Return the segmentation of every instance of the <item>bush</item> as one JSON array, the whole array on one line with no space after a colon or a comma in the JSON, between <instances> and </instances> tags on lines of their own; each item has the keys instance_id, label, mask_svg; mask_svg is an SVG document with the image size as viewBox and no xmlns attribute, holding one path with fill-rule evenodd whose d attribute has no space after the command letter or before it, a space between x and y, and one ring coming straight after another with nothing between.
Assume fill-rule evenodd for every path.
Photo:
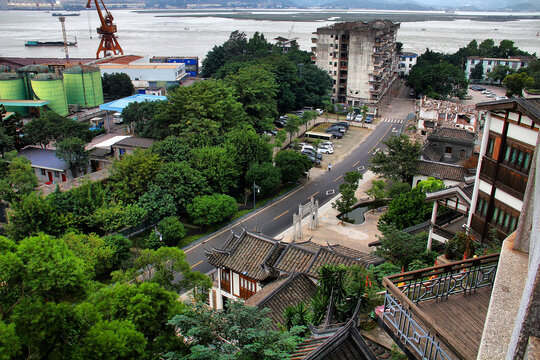
<instances>
[{"instance_id":1,"label":"bush","mask_svg":"<svg viewBox=\"0 0 540 360\"><path fill-rule=\"evenodd\" d=\"M185 237L186 233L186 229L177 217L171 216L163 219L158 223L157 228L159 232L162 236L162 240L165 245L170 247L178 245L181 247L178 241Z\"/></svg>"},{"instance_id":2,"label":"bush","mask_svg":"<svg viewBox=\"0 0 540 360\"><path fill-rule=\"evenodd\" d=\"M196 196L192 204L187 205L188 213L194 224L205 226L207 226L219 223L233 216L237 211L237 205L235 199L230 196L222 194L212 194L214 195Z\"/></svg>"},{"instance_id":3,"label":"bush","mask_svg":"<svg viewBox=\"0 0 540 360\"><path fill-rule=\"evenodd\" d=\"M461 260L464 256L469 259L474 254L477 246L477 244L472 236L464 231L462 231L455 234L454 238L449 240L446 244L445 249L445 255L447 259L454 260Z\"/></svg>"}]
</instances>

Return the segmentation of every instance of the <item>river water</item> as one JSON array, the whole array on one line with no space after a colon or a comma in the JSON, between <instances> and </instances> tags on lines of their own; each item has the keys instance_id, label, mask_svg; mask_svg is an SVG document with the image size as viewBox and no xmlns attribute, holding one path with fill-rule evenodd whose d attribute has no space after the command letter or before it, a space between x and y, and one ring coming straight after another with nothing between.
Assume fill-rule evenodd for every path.
<instances>
[{"instance_id":1,"label":"river water","mask_svg":"<svg viewBox=\"0 0 540 360\"><path fill-rule=\"evenodd\" d=\"M128 10L119 10L115 9L111 11L117 24L119 41L125 53L146 56L197 56L202 60L211 48L224 42L232 31L239 30L250 36L256 31L263 33L269 41L279 36L297 38L301 49L310 51L312 34L319 27L332 24L332 21L316 21L308 22L244 20L226 19L209 16L205 17L157 17L152 13L138 13ZM490 37L497 43L503 39L513 40L518 47L526 51L540 53L540 20L522 20L502 22L457 20L445 21L402 22L398 34L398 40L404 44L404 50L423 53L427 47L433 50L443 52L453 52L465 45L473 39L482 40ZM50 13L35 11L0 11L0 56L21 57L64 57L63 49L59 47L25 47L24 42L30 40L62 40L61 26L59 20ZM69 57L94 57L99 43L95 28L99 26L97 12L94 10L82 11L80 16L66 17L66 30L69 40L77 37L78 45L69 47ZM383 11L380 18L384 18Z\"/></svg>"}]
</instances>

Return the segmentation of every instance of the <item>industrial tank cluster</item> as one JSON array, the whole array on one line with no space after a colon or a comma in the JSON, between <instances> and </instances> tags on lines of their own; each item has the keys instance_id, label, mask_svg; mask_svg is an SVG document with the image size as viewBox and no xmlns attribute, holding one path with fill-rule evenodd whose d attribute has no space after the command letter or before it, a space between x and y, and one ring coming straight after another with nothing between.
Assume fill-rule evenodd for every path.
<instances>
[{"instance_id":1,"label":"industrial tank cluster","mask_svg":"<svg viewBox=\"0 0 540 360\"><path fill-rule=\"evenodd\" d=\"M68 115L68 104L75 104L85 108L94 107L103 103L103 97L101 77L99 68L85 65L78 65L65 69L63 75L54 73L45 65L29 65L20 68L16 72L6 72L10 69L6 67L0 67L0 99L9 100L49 100L48 107L53 111L63 116ZM23 114L28 114L28 108L11 106L5 110L19 112Z\"/></svg>"}]
</instances>

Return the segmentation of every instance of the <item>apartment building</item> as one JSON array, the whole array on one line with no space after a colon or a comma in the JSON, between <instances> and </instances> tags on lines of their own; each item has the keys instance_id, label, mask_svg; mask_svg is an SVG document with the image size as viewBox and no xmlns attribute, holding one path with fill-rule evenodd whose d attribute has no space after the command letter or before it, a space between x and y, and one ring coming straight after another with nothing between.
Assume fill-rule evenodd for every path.
<instances>
[{"instance_id":1,"label":"apartment building","mask_svg":"<svg viewBox=\"0 0 540 360\"><path fill-rule=\"evenodd\" d=\"M331 96L334 103L343 103L353 106L360 106L364 104L376 104L385 95L396 78L398 73L398 63L396 53L396 36L400 25L389 20L375 20L368 22L350 22L338 23L322 28L318 28L312 41L316 46L311 48L316 55L313 59L318 67L328 72L334 81Z\"/></svg>"},{"instance_id":2,"label":"apartment building","mask_svg":"<svg viewBox=\"0 0 540 360\"><path fill-rule=\"evenodd\" d=\"M477 56L472 56L467 58L465 72L468 79L470 79L471 72L477 64L482 63L483 69L483 78L485 79L495 66L507 66L512 70L516 71L524 67L528 67L531 61L535 60L535 58L531 56L517 56L506 58L485 58ZM479 79L473 79L476 80L481 80Z\"/></svg>"},{"instance_id":3,"label":"apartment building","mask_svg":"<svg viewBox=\"0 0 540 360\"><path fill-rule=\"evenodd\" d=\"M399 59L399 63L398 67L400 76L408 76L413 66L417 64L418 54L410 52L404 52L399 54L398 55Z\"/></svg>"}]
</instances>

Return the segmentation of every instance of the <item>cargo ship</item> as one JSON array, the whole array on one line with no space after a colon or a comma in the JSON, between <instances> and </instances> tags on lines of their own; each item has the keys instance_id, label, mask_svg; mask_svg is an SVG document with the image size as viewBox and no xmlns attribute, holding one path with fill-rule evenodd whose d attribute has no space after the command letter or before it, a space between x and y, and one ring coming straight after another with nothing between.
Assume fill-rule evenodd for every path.
<instances>
[{"instance_id":1,"label":"cargo ship","mask_svg":"<svg viewBox=\"0 0 540 360\"><path fill-rule=\"evenodd\" d=\"M59 13L52 13L52 16L57 16L55 17L62 16L80 16L80 14L78 13L65 13L67 14Z\"/></svg>"},{"instance_id":2,"label":"cargo ship","mask_svg":"<svg viewBox=\"0 0 540 360\"><path fill-rule=\"evenodd\" d=\"M62 41L37 41L33 40L31 41L27 41L25 42L25 46L33 47L38 46L64 46L64 42ZM67 44L69 46L75 46L77 45L77 41L76 39L73 41L68 41Z\"/></svg>"}]
</instances>

